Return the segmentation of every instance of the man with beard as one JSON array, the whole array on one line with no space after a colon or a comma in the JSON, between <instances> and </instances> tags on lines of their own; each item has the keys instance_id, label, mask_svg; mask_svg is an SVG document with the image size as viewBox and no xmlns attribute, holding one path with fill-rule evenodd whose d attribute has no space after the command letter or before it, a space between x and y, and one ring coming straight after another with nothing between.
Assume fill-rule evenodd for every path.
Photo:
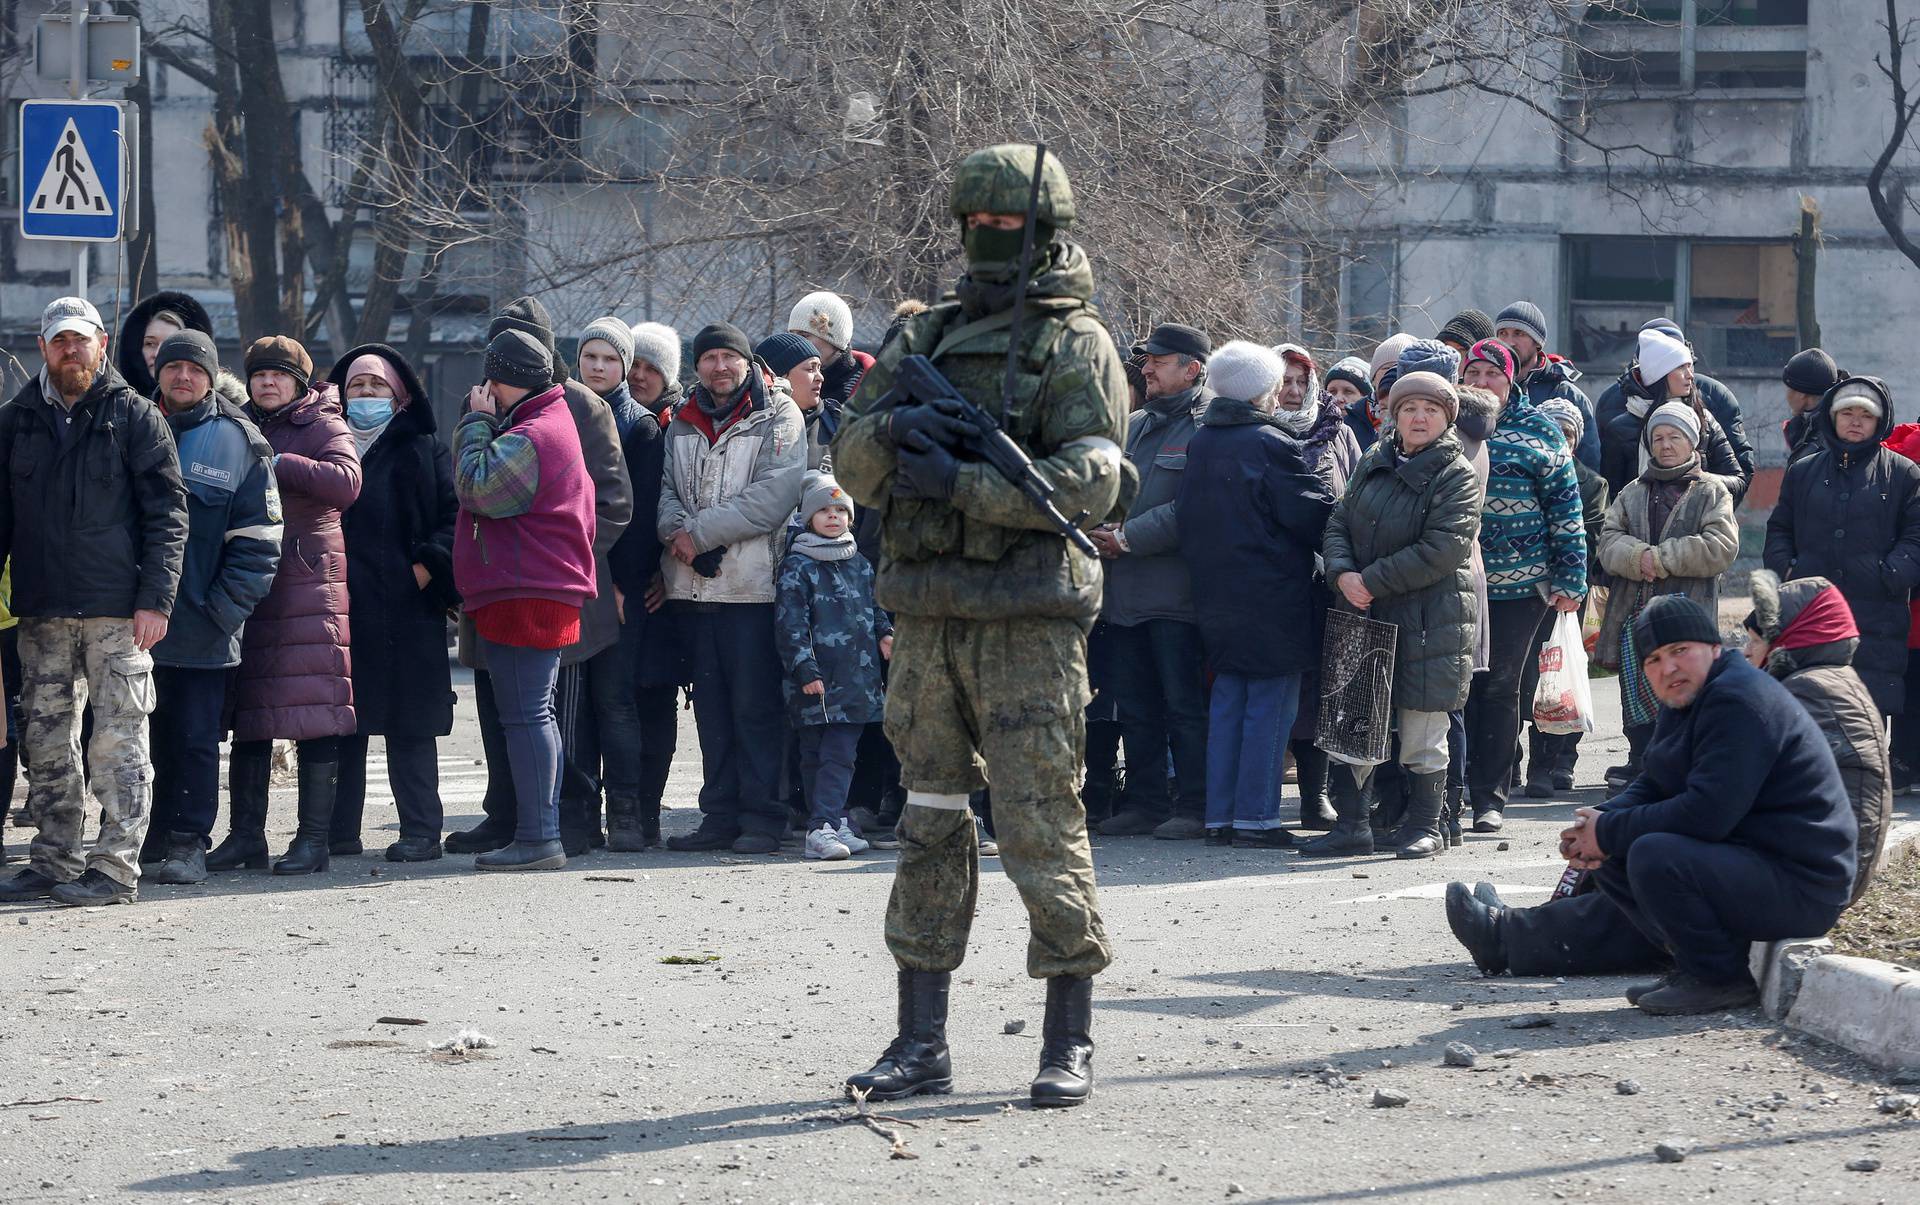
<instances>
[{"instance_id":1,"label":"man with beard","mask_svg":"<svg viewBox=\"0 0 1920 1205\"><path fill-rule=\"evenodd\" d=\"M951 975L964 956L979 886L977 840L968 797L991 781L999 855L1030 916L1027 972L1048 984L1039 1072L1029 1090L1036 1106L1078 1105L1091 1094L1091 978L1110 963L1079 792L1088 688L1086 636L1101 606L1101 566L1058 532L1021 491L968 451L965 425L950 404L900 403L890 397L904 356L927 356L957 391L994 418L1051 485L1057 510L1089 526L1122 520L1135 478L1122 452L1128 395L1121 357L1090 300L1095 286L1086 252L1061 235L1076 213L1065 169L1027 145L1003 145L976 151L958 165L949 200L969 268L953 299L916 315L885 349L849 404L832 452L839 480L862 505L884 508L883 549L876 594L897 624L884 727L901 759L907 802L896 830L901 849L886 922L887 942L898 966L898 1033L874 1067L847 1080L848 1091L878 1100L952 1091L952 1073L945 1035Z\"/></svg>"},{"instance_id":2,"label":"man with beard","mask_svg":"<svg viewBox=\"0 0 1920 1205\"><path fill-rule=\"evenodd\" d=\"M65 905L132 903L136 896L153 779L146 721L154 706L152 647L167 635L188 534L186 498L174 443L159 409L128 386L107 361L108 339L97 310L82 297L63 297L45 308L39 344L45 367L0 412L0 462L10 470L0 497L0 563L12 557L12 610L19 618L25 753L33 768L28 807L39 826L28 867L0 884L0 901L48 898ZM86 787L78 754L81 708L90 702L95 721L87 758L101 811L100 835L90 853L80 852Z\"/></svg>"}]
</instances>

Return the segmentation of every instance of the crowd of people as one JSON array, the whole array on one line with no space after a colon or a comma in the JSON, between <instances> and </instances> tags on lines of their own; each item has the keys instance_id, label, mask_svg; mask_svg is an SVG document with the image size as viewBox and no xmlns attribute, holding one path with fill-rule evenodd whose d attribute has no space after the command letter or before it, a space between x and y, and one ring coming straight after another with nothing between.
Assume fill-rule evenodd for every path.
<instances>
[{"instance_id":1,"label":"crowd of people","mask_svg":"<svg viewBox=\"0 0 1920 1205\"><path fill-rule=\"evenodd\" d=\"M660 816L683 691L694 709L703 770L698 827L663 842L671 850L771 854L793 840L811 860L891 847L906 794L882 721L892 657L892 617L874 602L881 526L833 477L834 434L873 357L856 349L850 306L831 292L803 297L784 329L756 342L727 322L694 333L603 317L579 330L571 368L537 299L513 301L490 324L483 377L443 433L414 364L383 343L352 348L323 376L292 337L254 340L236 377L220 364L206 310L188 294L163 291L134 306L113 343L89 301L62 297L45 309L41 370L0 414L0 557L7 558L8 798L18 749L34 836L29 864L0 883L0 899L130 903L140 881L189 884L234 868L307 875L360 852L370 738L381 736L401 833L384 856L414 862L465 852L487 870L552 869L595 848L640 851L662 844ZM1434 857L1472 833L1497 833L1515 791L1542 799L1572 789L1580 739L1531 724L1539 648L1560 616L1606 588L1594 659L1617 672L1630 753L1605 779L1623 793L1648 769L1663 700L1644 621L1674 595L1715 616L1755 458L1736 398L1698 366L1684 332L1663 318L1640 329L1635 361L1593 401L1534 303L1456 314L1431 340L1403 333L1326 366L1303 346L1228 341L1167 321L1131 347L1125 457L1139 486L1124 520L1091 526L1105 581L1086 649L1095 695L1086 712L1086 820L1097 832L1346 856ZM1894 427L1890 389L1809 349L1787 364L1789 472L1767 530L1765 562L1780 580L1821 578L1860 624L1853 664L1894 733L1893 788L1905 791L1920 757L1920 600L1920 426ZM1317 732L1324 633L1335 610L1394 625L1390 747L1372 757ZM447 834L437 780L438 744L454 727L448 625L473 676L489 781L480 824ZM276 740L296 747L298 831L278 859L264 838ZM972 792L980 851L992 853L991 792ZM228 828L217 844L221 741L227 737ZM97 841L82 845L82 809L91 796L103 817ZM1289 761L1299 788L1293 827L1281 807ZM954 432L889 430L900 446ZM952 423L923 406L894 421Z\"/></svg>"}]
</instances>

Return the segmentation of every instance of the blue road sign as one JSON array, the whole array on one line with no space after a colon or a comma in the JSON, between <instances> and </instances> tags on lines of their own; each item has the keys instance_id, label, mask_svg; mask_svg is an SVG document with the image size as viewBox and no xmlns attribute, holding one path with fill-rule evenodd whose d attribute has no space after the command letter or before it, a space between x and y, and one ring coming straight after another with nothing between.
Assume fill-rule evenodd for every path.
<instances>
[{"instance_id":1,"label":"blue road sign","mask_svg":"<svg viewBox=\"0 0 1920 1205\"><path fill-rule=\"evenodd\" d=\"M122 236L125 184L123 166L124 114L119 101L26 100L20 109L21 235L26 239L115 242Z\"/></svg>"}]
</instances>

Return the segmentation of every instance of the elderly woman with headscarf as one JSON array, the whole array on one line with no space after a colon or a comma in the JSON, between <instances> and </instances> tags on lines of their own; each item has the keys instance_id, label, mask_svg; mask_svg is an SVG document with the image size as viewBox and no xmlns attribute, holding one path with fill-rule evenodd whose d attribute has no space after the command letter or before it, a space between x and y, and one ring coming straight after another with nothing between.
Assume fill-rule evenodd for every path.
<instances>
[{"instance_id":1,"label":"elderly woman with headscarf","mask_svg":"<svg viewBox=\"0 0 1920 1205\"><path fill-rule=\"evenodd\" d=\"M451 733L454 697L445 647L446 614L459 600L453 585L451 554L456 510L449 449L437 434L434 412L415 372L399 352L381 343L356 347L336 363L328 380L342 393L348 427L360 455L363 475L360 496L343 517L349 580L353 591L352 649L356 732L341 739L338 788L331 829L330 854L360 853L368 748L372 736L384 737L388 781L399 813L400 839L385 851L389 861L422 861L440 858L443 811L438 785L437 739Z\"/></svg>"},{"instance_id":2,"label":"elderly woman with headscarf","mask_svg":"<svg viewBox=\"0 0 1920 1205\"><path fill-rule=\"evenodd\" d=\"M1600 564L1615 580L1596 647L1596 658L1603 667L1620 671L1623 716L1634 775L1657 718L1658 703L1641 669L1645 651L1634 648L1637 615L1655 596L1684 593L1711 615L1717 614L1719 578L1738 556L1739 535L1730 492L1717 476L1703 472L1699 449L1701 430L1698 414L1689 403L1676 401L1664 404L1648 415L1644 437L1650 464L1612 501L1597 545Z\"/></svg>"}]
</instances>

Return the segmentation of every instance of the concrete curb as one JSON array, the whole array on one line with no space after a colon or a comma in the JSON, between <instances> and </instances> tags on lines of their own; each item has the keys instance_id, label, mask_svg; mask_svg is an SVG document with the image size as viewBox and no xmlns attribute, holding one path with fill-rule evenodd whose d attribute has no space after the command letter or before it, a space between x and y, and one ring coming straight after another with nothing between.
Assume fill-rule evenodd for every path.
<instances>
[{"instance_id":1,"label":"concrete curb","mask_svg":"<svg viewBox=\"0 0 1920 1205\"><path fill-rule=\"evenodd\" d=\"M1768 1016L1791 1027L1846 1048L1889 1071L1920 1067L1920 973L1887 962L1833 954L1830 940L1819 938L1754 944L1749 965L1761 992L1761 1005ZM1920 824L1908 824L1889 835L1889 859L1904 853L1903 848L1920 840Z\"/></svg>"}]
</instances>

